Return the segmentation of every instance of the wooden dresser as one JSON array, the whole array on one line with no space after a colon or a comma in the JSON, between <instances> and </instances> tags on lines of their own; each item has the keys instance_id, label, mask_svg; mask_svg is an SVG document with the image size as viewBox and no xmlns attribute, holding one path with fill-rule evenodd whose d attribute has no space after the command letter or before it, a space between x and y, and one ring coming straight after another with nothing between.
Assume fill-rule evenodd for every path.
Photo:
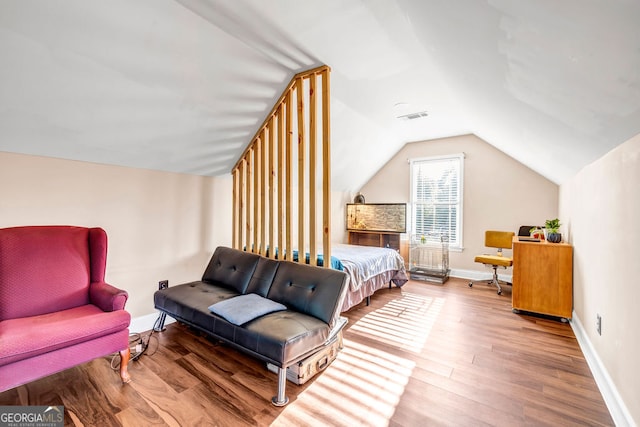
<instances>
[{"instance_id":1,"label":"wooden dresser","mask_svg":"<svg viewBox=\"0 0 640 427\"><path fill-rule=\"evenodd\" d=\"M573 302L572 295L573 286L572 277L572 263L573 255L572 246L566 243L532 242L519 241L517 237L513 239L513 276L512 305L513 309L559 317L565 320L571 318Z\"/></svg>"}]
</instances>

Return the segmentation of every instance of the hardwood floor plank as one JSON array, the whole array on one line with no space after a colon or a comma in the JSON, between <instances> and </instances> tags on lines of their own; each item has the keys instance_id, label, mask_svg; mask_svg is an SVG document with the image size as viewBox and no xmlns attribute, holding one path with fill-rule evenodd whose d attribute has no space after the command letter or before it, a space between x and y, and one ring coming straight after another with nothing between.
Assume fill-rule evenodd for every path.
<instances>
[{"instance_id":1,"label":"hardwood floor plank","mask_svg":"<svg viewBox=\"0 0 640 427\"><path fill-rule=\"evenodd\" d=\"M154 373L158 376L163 378L164 381L178 393L182 392L198 384L199 380L191 375L188 371L184 370L177 361L183 358L169 359L164 352L159 351L151 357L142 357L138 363ZM172 366L171 372L171 376L166 376L167 366ZM184 356L191 354L187 352Z\"/></svg>"},{"instance_id":2,"label":"hardwood floor plank","mask_svg":"<svg viewBox=\"0 0 640 427\"><path fill-rule=\"evenodd\" d=\"M462 382L452 378L444 378L436 376L424 371L417 367L412 373L411 380L421 381L425 384L429 384L491 408L497 411L505 410L520 417L524 416L523 403L517 399L513 399L511 393L507 390L496 388L494 384L485 381L481 382L468 381L465 377Z\"/></svg>"},{"instance_id":3,"label":"hardwood floor plank","mask_svg":"<svg viewBox=\"0 0 640 427\"><path fill-rule=\"evenodd\" d=\"M245 385L236 381L232 375L229 375L214 364L203 359L197 355L191 354L182 359L183 367L199 379L201 388L206 388L207 395L229 414L242 414L242 418L247 422L257 414L256 405L260 406L264 401L263 397L256 393Z\"/></svg>"},{"instance_id":4,"label":"hardwood floor plank","mask_svg":"<svg viewBox=\"0 0 640 427\"><path fill-rule=\"evenodd\" d=\"M116 426L120 424L114 414L124 409L111 404L102 387L96 388L96 384L87 372L91 370L90 367L85 364L73 370L79 375L73 375L73 372L64 371L62 374L68 377L65 383L65 389L60 391L60 397L65 408L75 408L74 412L83 425L90 426L98 425L105 426ZM104 366L105 359L89 362L92 364L102 361ZM96 376L100 377L99 372Z\"/></svg>"},{"instance_id":5,"label":"hardwood floor plank","mask_svg":"<svg viewBox=\"0 0 640 427\"><path fill-rule=\"evenodd\" d=\"M116 414L116 417L120 425L130 426L141 425L141 420L143 420L144 425L153 426L169 426L150 406L146 405L150 410L140 411L135 407L128 408Z\"/></svg>"},{"instance_id":6,"label":"hardwood floor plank","mask_svg":"<svg viewBox=\"0 0 640 427\"><path fill-rule=\"evenodd\" d=\"M181 398L182 394L177 392L161 379L165 376L157 376L155 373L140 366L137 372L132 372L132 376L136 374L135 379L127 385L132 388L139 394L139 398L144 400L168 425L175 426L196 425L194 423L209 421L205 414L202 414L202 407L197 401Z\"/></svg>"},{"instance_id":7,"label":"hardwood floor plank","mask_svg":"<svg viewBox=\"0 0 640 427\"><path fill-rule=\"evenodd\" d=\"M610 426L615 425L611 422L607 422L598 418L591 418L570 412L565 412L563 408L550 407L542 403L531 403L525 406L525 417L528 425L557 427L558 426L579 426L583 427Z\"/></svg>"}]
</instances>

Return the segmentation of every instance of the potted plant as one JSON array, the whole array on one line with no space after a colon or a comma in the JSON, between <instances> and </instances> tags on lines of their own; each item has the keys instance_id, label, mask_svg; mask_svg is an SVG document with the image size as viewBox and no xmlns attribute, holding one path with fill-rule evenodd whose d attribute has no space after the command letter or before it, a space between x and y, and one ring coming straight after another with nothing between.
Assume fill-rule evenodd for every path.
<instances>
[{"instance_id":1,"label":"potted plant","mask_svg":"<svg viewBox=\"0 0 640 427\"><path fill-rule=\"evenodd\" d=\"M558 231L561 225L558 218L554 219L545 221L545 229L547 233L547 241L553 243L557 243L561 242L562 238L561 233Z\"/></svg>"},{"instance_id":2,"label":"potted plant","mask_svg":"<svg viewBox=\"0 0 640 427\"><path fill-rule=\"evenodd\" d=\"M529 230L530 232L530 237L535 238L542 240L545 240L545 236L542 228L538 226L534 226Z\"/></svg>"}]
</instances>

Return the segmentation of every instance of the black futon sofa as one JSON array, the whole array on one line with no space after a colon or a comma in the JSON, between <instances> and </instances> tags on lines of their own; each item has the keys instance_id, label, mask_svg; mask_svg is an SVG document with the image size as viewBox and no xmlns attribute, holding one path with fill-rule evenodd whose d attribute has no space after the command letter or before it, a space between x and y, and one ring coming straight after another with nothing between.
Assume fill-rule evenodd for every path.
<instances>
[{"instance_id":1,"label":"black futon sofa","mask_svg":"<svg viewBox=\"0 0 640 427\"><path fill-rule=\"evenodd\" d=\"M159 290L154 295L154 304L157 309L181 322L198 329L238 349L278 367L278 390L271 402L278 407L289 403L285 393L287 368L323 348L330 337L335 335L335 329L345 326L339 315L347 289L347 275L341 271L285 261L272 260L255 254L225 247L217 247L205 271L201 280ZM215 314L208 308L214 304L237 296L255 294L281 304L287 308L260 316L243 324L235 324L220 315Z\"/></svg>"}]
</instances>

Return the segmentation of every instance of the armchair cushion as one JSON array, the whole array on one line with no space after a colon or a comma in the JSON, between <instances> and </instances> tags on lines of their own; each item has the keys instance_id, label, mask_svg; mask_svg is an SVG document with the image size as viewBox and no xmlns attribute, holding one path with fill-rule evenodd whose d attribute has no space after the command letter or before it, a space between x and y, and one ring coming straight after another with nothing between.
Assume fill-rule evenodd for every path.
<instances>
[{"instance_id":1,"label":"armchair cushion","mask_svg":"<svg viewBox=\"0 0 640 427\"><path fill-rule=\"evenodd\" d=\"M49 352L111 334L128 328L130 321L130 314L123 310L106 312L91 304L78 307L32 317L4 320L0 322L0 366Z\"/></svg>"}]
</instances>

